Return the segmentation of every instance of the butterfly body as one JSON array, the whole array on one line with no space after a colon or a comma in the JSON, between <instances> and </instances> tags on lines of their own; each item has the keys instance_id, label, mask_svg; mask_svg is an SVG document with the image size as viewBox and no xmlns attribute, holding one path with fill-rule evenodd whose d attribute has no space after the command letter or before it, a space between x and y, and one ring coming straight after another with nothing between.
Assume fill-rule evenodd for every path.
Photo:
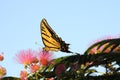
<instances>
[{"instance_id":1,"label":"butterfly body","mask_svg":"<svg viewBox=\"0 0 120 80\"><path fill-rule=\"evenodd\" d=\"M60 51L70 53L69 49L68 51L69 47L69 44L65 43L66 42L61 39L63 38L58 37L58 36L55 32L49 25L45 19L42 19L40 26L41 28L41 35L43 43L45 46L43 49L46 51Z\"/></svg>"}]
</instances>

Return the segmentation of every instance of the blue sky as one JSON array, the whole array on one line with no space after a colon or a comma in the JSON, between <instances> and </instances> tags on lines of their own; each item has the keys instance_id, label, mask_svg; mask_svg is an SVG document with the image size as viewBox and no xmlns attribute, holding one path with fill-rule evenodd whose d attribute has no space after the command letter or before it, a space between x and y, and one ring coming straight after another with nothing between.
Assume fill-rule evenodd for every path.
<instances>
[{"instance_id":1,"label":"blue sky","mask_svg":"<svg viewBox=\"0 0 120 80\"><path fill-rule=\"evenodd\" d=\"M4 52L5 58L4 62L0 62L0 66L1 65L7 68L7 76L19 76L19 73L22 68L23 70L23 65L18 64L14 59L15 54L19 51L23 49L28 49L30 48L36 51L39 47L44 46L41 39L39 25L42 18L46 18L48 22L58 35L66 42L71 44L70 46L70 50L74 52L79 52L77 53L83 54L84 52L89 46L93 41L105 36L120 36L120 1L118 0L58 0L60 1L52 0L4 0L0 0L0 52ZM57 57L59 56L63 56L66 54L61 52L56 52L58 53L55 53ZM35 42L39 43L41 46L35 44Z\"/></svg>"}]
</instances>

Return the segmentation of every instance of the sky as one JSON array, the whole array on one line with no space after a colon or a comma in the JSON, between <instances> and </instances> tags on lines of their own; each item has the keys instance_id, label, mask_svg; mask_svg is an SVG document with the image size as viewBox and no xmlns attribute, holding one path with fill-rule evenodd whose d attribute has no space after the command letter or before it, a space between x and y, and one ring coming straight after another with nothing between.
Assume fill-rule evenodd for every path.
<instances>
[{"instance_id":1,"label":"sky","mask_svg":"<svg viewBox=\"0 0 120 80\"><path fill-rule=\"evenodd\" d=\"M0 65L4 66L7 70L7 75L5 76L19 76L20 71L22 70L24 66L20 64L17 63L14 58L17 53L21 50L25 50L29 49L38 50L38 48L42 48L44 46L42 42L40 31L40 23L43 18L45 18L53 29L66 43L70 43L70 50L78 53L83 54L88 47L96 40L107 36L120 37L120 0L0 0L0 52L4 52L5 61L1 62L0 61ZM60 52L56 52L54 53L56 57L65 56L67 54ZM39 44L35 44L36 41Z\"/></svg>"}]
</instances>

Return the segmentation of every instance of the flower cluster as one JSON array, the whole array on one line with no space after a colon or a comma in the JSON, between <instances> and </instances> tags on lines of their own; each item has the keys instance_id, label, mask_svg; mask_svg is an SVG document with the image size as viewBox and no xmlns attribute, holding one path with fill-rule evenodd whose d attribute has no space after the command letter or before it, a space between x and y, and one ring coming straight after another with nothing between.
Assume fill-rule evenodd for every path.
<instances>
[{"instance_id":1,"label":"flower cluster","mask_svg":"<svg viewBox=\"0 0 120 80\"><path fill-rule=\"evenodd\" d=\"M30 49L26 50L20 50L22 51L18 52L18 55L17 53L15 59L16 59L18 63L23 64L25 67L26 71L21 71L20 75L21 79L22 80L27 80L27 77L29 73L36 73L42 69L42 67L44 67L48 66L51 62L51 61L53 58L53 53L44 51L40 49L38 51L34 51Z\"/></svg>"},{"instance_id":2,"label":"flower cluster","mask_svg":"<svg viewBox=\"0 0 120 80\"><path fill-rule=\"evenodd\" d=\"M6 69L0 65L0 78L1 78L6 75ZM3 61L4 59L4 55L3 51L0 55L0 61Z\"/></svg>"},{"instance_id":3,"label":"flower cluster","mask_svg":"<svg viewBox=\"0 0 120 80\"><path fill-rule=\"evenodd\" d=\"M101 53L105 47L106 47L110 44L108 43L106 43L100 47L99 45L96 46L92 48L89 52L89 54L93 55L96 54ZM111 36L104 36L106 37L102 37L102 38L95 41L94 40L94 44L99 42L103 40L113 39L113 37ZM114 45L112 45L103 52L108 53L109 53L111 49ZM116 50L118 49L117 47Z\"/></svg>"},{"instance_id":4,"label":"flower cluster","mask_svg":"<svg viewBox=\"0 0 120 80\"><path fill-rule=\"evenodd\" d=\"M27 78L28 74L27 71L21 71L20 74L20 80L28 80Z\"/></svg>"},{"instance_id":5,"label":"flower cluster","mask_svg":"<svg viewBox=\"0 0 120 80\"><path fill-rule=\"evenodd\" d=\"M19 52L20 53L16 55L16 59L20 64L29 65L35 61L33 60L36 60L35 52L30 49L28 50L22 50Z\"/></svg>"}]
</instances>

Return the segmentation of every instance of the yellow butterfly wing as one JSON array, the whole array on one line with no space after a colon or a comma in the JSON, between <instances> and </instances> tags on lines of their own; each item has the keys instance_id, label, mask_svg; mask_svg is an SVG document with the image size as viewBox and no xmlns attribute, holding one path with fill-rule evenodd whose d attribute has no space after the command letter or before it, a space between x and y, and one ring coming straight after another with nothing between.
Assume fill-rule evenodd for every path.
<instances>
[{"instance_id":1,"label":"yellow butterfly wing","mask_svg":"<svg viewBox=\"0 0 120 80\"><path fill-rule=\"evenodd\" d=\"M60 38L59 38L57 34L56 36L56 34L49 25L45 19L44 18L41 22L40 27L41 25L41 32L42 40L45 46L44 49L46 51L59 51L61 47L60 42Z\"/></svg>"}]
</instances>

